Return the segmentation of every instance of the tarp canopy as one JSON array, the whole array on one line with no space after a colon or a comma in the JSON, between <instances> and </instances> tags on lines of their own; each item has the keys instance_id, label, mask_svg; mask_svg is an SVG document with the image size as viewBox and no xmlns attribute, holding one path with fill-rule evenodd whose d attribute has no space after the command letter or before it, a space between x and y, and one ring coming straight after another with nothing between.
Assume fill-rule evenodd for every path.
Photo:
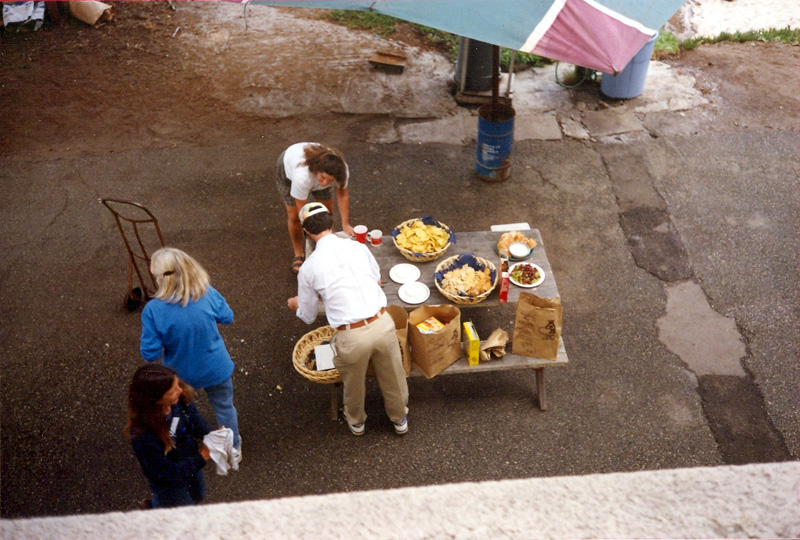
<instances>
[{"instance_id":1,"label":"tarp canopy","mask_svg":"<svg viewBox=\"0 0 800 540\"><path fill-rule=\"evenodd\" d=\"M686 0L253 0L250 4L276 6L371 11L510 49L514 49L608 73L617 74Z\"/></svg>"}]
</instances>

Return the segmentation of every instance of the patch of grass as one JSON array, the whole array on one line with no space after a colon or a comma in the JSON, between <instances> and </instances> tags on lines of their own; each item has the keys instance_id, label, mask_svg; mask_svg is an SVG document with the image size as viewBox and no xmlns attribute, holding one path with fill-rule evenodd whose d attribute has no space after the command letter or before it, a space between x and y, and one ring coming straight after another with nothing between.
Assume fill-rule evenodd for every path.
<instances>
[{"instance_id":1,"label":"patch of grass","mask_svg":"<svg viewBox=\"0 0 800 540\"><path fill-rule=\"evenodd\" d=\"M722 42L747 42L752 41L773 42L800 45L800 30L788 27L781 29L773 28L743 32L723 33L715 37L705 37L693 38L682 41L668 31L660 31L655 43L653 57L657 59L678 53L681 50L692 50L703 44L710 44ZM326 18L349 28L369 30L383 37L389 36L397 31L397 24L406 22L396 18L368 11L332 10L327 13ZM433 28L411 23L407 23L419 29L427 39L434 43L445 46L451 61L455 61L458 54L459 36ZM515 71L529 67L537 67L552 63L552 60L531 54L518 51L515 58ZM501 70L508 71L512 50L501 48Z\"/></svg>"},{"instance_id":2,"label":"patch of grass","mask_svg":"<svg viewBox=\"0 0 800 540\"><path fill-rule=\"evenodd\" d=\"M516 51L516 55L514 61L515 71L531 67L540 67L553 62L552 60L543 57L520 51ZM510 64L510 58L513 51L509 49L501 48L501 71L508 71Z\"/></svg>"},{"instance_id":3,"label":"patch of grass","mask_svg":"<svg viewBox=\"0 0 800 540\"><path fill-rule=\"evenodd\" d=\"M366 11L340 10L332 10L326 15L329 19L348 28L353 28L373 31L383 37L393 34L397 31L397 25L400 21L393 17L372 12Z\"/></svg>"},{"instance_id":4,"label":"patch of grass","mask_svg":"<svg viewBox=\"0 0 800 540\"><path fill-rule=\"evenodd\" d=\"M332 10L325 15L330 20L349 28L367 30L374 32L383 37L393 34L397 31L397 24L406 22L389 16L367 11L337 10ZM417 28L431 42L443 46L447 49L449 60L455 61L458 54L459 36L427 26L411 23L406 23ZM553 62L548 59L527 53L517 51L515 62L515 70L520 68L541 66ZM501 52L501 69L508 71L511 50L503 48Z\"/></svg>"},{"instance_id":5,"label":"patch of grass","mask_svg":"<svg viewBox=\"0 0 800 540\"><path fill-rule=\"evenodd\" d=\"M779 29L771 28L767 29L742 32L729 33L725 32L713 38L699 38L696 40L688 40L693 42L704 43L733 42L748 42L752 41L775 42L789 44L800 44L800 29L791 29L788 25L785 29Z\"/></svg>"},{"instance_id":6,"label":"patch of grass","mask_svg":"<svg viewBox=\"0 0 800 540\"><path fill-rule=\"evenodd\" d=\"M800 29L794 29L788 27L781 29L773 28L732 33L724 32L714 37L698 37L680 41L670 32L661 31L654 47L654 55L663 56L676 53L680 50L692 50L703 44L711 44L723 42L737 42L741 43L754 41L783 43L787 44L800 45Z\"/></svg>"},{"instance_id":7,"label":"patch of grass","mask_svg":"<svg viewBox=\"0 0 800 540\"><path fill-rule=\"evenodd\" d=\"M659 55L666 55L678 53L680 49L680 40L670 32L661 30L654 44L654 54Z\"/></svg>"},{"instance_id":8,"label":"patch of grass","mask_svg":"<svg viewBox=\"0 0 800 540\"><path fill-rule=\"evenodd\" d=\"M456 35L430 27L409 23L420 30L427 39L435 43L444 45L448 50L448 55L451 61L453 61L457 58L459 39Z\"/></svg>"}]
</instances>

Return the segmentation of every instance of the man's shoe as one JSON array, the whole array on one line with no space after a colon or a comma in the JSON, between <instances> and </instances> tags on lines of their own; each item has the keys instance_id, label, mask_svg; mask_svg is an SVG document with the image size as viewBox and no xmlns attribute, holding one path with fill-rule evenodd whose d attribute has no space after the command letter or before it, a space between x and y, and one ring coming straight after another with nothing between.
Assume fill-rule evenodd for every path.
<instances>
[{"instance_id":1,"label":"man's shoe","mask_svg":"<svg viewBox=\"0 0 800 540\"><path fill-rule=\"evenodd\" d=\"M400 423L393 423L394 428L396 435L405 435L408 431L408 422L405 416Z\"/></svg>"},{"instance_id":2,"label":"man's shoe","mask_svg":"<svg viewBox=\"0 0 800 540\"><path fill-rule=\"evenodd\" d=\"M348 426L351 432L356 436L360 436L364 434L365 432L365 425L362 421L362 423L354 425L352 425L348 423Z\"/></svg>"}]
</instances>

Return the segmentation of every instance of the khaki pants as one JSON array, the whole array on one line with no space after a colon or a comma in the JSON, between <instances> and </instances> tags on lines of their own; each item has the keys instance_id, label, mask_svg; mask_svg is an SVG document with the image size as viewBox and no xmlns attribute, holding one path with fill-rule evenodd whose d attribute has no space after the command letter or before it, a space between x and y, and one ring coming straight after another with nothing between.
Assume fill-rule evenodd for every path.
<instances>
[{"instance_id":1,"label":"khaki pants","mask_svg":"<svg viewBox=\"0 0 800 540\"><path fill-rule=\"evenodd\" d=\"M359 328L337 332L333 339L335 351L334 364L338 370L343 384L343 399L346 419L351 426L363 423L367 417L364 408L366 385L365 381L368 364L372 361L379 386L382 394L387 415L393 423L400 423L407 413L408 391L405 373L403 368L400 348L393 319L389 313L385 312L375 321Z\"/></svg>"}]
</instances>

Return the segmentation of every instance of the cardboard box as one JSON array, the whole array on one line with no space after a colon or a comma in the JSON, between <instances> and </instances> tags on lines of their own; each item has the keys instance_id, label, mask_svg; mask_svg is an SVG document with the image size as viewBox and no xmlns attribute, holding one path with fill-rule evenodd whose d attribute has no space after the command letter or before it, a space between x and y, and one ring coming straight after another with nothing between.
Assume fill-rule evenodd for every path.
<instances>
[{"instance_id":1,"label":"cardboard box","mask_svg":"<svg viewBox=\"0 0 800 540\"><path fill-rule=\"evenodd\" d=\"M424 305L410 312L408 319L408 335L411 351L413 365L428 378L433 377L455 362L462 356L461 339L460 309L451 305L428 306ZM430 318L435 316L445 327L431 334L426 334L420 331L416 325Z\"/></svg>"},{"instance_id":2,"label":"cardboard box","mask_svg":"<svg viewBox=\"0 0 800 540\"><path fill-rule=\"evenodd\" d=\"M466 320L463 324L463 341L464 353L470 366L478 365L479 361L480 345L480 340L477 332L472 322Z\"/></svg>"},{"instance_id":3,"label":"cardboard box","mask_svg":"<svg viewBox=\"0 0 800 540\"><path fill-rule=\"evenodd\" d=\"M434 317L431 317L415 326L423 333L434 333L440 329L444 328L444 324L440 321Z\"/></svg>"}]
</instances>

